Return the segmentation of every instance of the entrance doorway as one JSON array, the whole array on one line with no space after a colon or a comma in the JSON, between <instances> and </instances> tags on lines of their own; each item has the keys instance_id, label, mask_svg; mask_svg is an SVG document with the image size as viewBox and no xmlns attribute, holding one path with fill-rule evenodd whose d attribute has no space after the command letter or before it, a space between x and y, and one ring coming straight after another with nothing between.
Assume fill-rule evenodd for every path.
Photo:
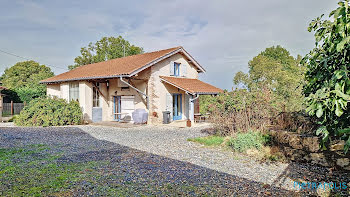
<instances>
[{"instance_id":1,"label":"entrance doorway","mask_svg":"<svg viewBox=\"0 0 350 197\"><path fill-rule=\"evenodd\" d=\"M173 94L173 120L181 120L182 118L182 94Z\"/></svg>"}]
</instances>

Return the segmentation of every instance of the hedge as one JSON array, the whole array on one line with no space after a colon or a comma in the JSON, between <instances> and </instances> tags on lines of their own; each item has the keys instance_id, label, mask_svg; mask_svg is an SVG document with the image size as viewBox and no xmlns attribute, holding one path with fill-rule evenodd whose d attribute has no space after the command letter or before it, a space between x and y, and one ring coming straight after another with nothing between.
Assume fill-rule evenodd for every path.
<instances>
[{"instance_id":1,"label":"hedge","mask_svg":"<svg viewBox=\"0 0 350 197\"><path fill-rule=\"evenodd\" d=\"M27 105L23 109L20 114L15 120L15 124L19 126L55 126L72 125L76 125L82 123L82 111L77 101L72 101L68 103L66 100L62 99L46 97L47 98L38 98L34 99Z\"/></svg>"}]
</instances>

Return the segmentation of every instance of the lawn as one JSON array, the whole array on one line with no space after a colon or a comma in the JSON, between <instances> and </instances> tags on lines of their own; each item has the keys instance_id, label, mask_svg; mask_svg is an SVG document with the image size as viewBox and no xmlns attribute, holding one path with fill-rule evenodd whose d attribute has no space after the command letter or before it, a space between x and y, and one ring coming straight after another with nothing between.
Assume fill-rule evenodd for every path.
<instances>
[{"instance_id":1,"label":"lawn","mask_svg":"<svg viewBox=\"0 0 350 197\"><path fill-rule=\"evenodd\" d=\"M0 149L0 182L0 196L71 196L83 191L90 190L95 194L106 196L127 196L134 195L140 192L142 194L155 194L158 192L162 194L173 194L177 193L182 195L191 193L194 194L206 195L206 190L204 186L199 187L189 184L177 184L169 183L162 185L155 185L150 182L145 185L127 178L126 174L113 175L99 168L102 166L109 166L111 162L103 160L101 161L79 162L67 162L64 158L62 154L54 154L50 153L50 147L42 144L35 144L17 148L4 148ZM117 177L121 179L117 182L113 181L108 182L109 179L114 179Z\"/></svg>"},{"instance_id":2,"label":"lawn","mask_svg":"<svg viewBox=\"0 0 350 197\"><path fill-rule=\"evenodd\" d=\"M189 138L188 141L197 142L207 146L218 146L223 144L225 138L221 136L217 136L211 135L213 136L199 137L193 138Z\"/></svg>"}]
</instances>

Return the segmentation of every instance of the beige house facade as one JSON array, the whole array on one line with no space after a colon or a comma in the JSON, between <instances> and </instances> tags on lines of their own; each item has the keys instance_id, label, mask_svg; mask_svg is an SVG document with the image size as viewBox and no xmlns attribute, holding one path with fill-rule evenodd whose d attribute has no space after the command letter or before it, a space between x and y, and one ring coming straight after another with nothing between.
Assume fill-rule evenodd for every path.
<instances>
[{"instance_id":1,"label":"beige house facade","mask_svg":"<svg viewBox=\"0 0 350 197\"><path fill-rule=\"evenodd\" d=\"M133 112L138 109L145 109L148 113L148 124L163 124L163 111L170 112L170 121L193 120L194 116L194 103L198 96L204 94L214 95L222 92L222 90L197 79L199 74L205 72L204 68L186 51L181 47L177 47L168 49L110 60L103 62L82 66L67 72L42 81L40 82L47 84L47 96L62 98L68 101L73 100L78 100L82 109L84 116L84 120L89 122L110 121L122 121L133 122Z\"/></svg>"}]
</instances>

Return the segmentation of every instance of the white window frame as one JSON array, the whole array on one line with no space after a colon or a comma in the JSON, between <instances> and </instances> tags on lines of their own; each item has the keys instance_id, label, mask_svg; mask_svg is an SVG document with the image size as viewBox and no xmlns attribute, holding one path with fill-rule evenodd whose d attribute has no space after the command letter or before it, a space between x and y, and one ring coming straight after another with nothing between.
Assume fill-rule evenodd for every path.
<instances>
[{"instance_id":1,"label":"white window frame","mask_svg":"<svg viewBox=\"0 0 350 197\"><path fill-rule=\"evenodd\" d=\"M101 107L101 97L99 92L98 89L100 89L100 83L96 83L96 88L94 85L93 88L93 93L92 97L93 107Z\"/></svg>"},{"instance_id":2,"label":"white window frame","mask_svg":"<svg viewBox=\"0 0 350 197\"><path fill-rule=\"evenodd\" d=\"M80 97L79 99L79 82L71 82L73 83L69 83L69 101L76 100L74 101L79 101Z\"/></svg>"}]
</instances>

